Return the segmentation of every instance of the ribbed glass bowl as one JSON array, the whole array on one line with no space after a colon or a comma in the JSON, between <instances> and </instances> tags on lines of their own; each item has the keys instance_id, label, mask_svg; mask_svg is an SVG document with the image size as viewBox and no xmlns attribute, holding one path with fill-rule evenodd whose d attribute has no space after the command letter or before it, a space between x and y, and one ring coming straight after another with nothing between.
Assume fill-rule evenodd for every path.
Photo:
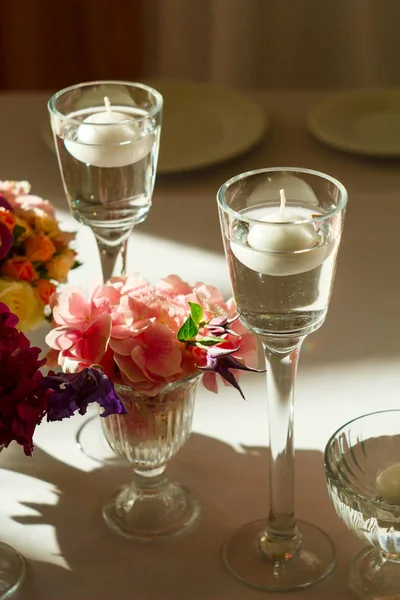
<instances>
[{"instance_id":1,"label":"ribbed glass bowl","mask_svg":"<svg viewBox=\"0 0 400 600\"><path fill-rule=\"evenodd\" d=\"M339 517L356 536L373 546L361 552L354 561L350 573L350 586L361 598L387 600L400 599L400 497L397 505L390 503L381 498L377 482L378 476L387 468L400 462L400 410L390 410L370 414L357 418L343 426L331 436L325 450L325 468L328 490L333 505Z\"/></svg>"}]
</instances>

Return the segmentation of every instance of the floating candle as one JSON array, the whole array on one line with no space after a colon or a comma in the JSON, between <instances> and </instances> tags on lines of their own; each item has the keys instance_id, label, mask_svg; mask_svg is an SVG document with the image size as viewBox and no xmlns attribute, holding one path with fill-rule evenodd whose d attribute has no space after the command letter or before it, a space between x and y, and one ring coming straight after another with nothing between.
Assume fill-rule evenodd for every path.
<instances>
[{"instance_id":1,"label":"floating candle","mask_svg":"<svg viewBox=\"0 0 400 600\"><path fill-rule=\"evenodd\" d=\"M378 476L376 482L376 489L377 493L382 499L390 504L392 504L400 506L400 463L398 463L385 468Z\"/></svg>"},{"instance_id":2,"label":"floating candle","mask_svg":"<svg viewBox=\"0 0 400 600\"><path fill-rule=\"evenodd\" d=\"M309 271L322 264L332 248L332 244L318 246L319 237L313 223L293 223L300 220L310 219L312 214L310 209L302 209L286 206L286 197L283 188L280 192L280 211L271 212L271 208L266 208L261 217L259 213L261 209L257 209L257 218L260 222L251 226L247 238L248 246L242 246L233 241L231 243L232 250L238 260L252 270L269 275L281 276L298 274Z\"/></svg>"},{"instance_id":3,"label":"floating candle","mask_svg":"<svg viewBox=\"0 0 400 600\"><path fill-rule=\"evenodd\" d=\"M142 137L138 126L131 120L135 117L127 113L119 112L112 109L109 99L105 96L104 100L106 110L101 112L94 112L84 120L77 130L76 140L65 140L65 146L70 154L80 161L98 167L123 167L137 162L142 159L150 152L154 136L148 135Z\"/></svg>"},{"instance_id":4,"label":"floating candle","mask_svg":"<svg viewBox=\"0 0 400 600\"><path fill-rule=\"evenodd\" d=\"M279 212L264 216L260 220L272 224L267 226L259 224L256 224L251 227L248 237L248 243L253 249L265 252L283 252L304 250L316 245L318 237L317 233L313 225L308 223L302 224L288 224L287 221L304 219L304 214L300 214L295 208L286 208L286 199L284 190L280 190L281 203Z\"/></svg>"}]
</instances>

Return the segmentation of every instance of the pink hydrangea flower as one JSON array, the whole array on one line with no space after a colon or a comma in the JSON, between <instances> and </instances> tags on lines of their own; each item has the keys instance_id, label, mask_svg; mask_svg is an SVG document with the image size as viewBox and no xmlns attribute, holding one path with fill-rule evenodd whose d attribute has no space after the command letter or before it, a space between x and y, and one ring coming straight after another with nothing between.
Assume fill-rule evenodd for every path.
<instances>
[{"instance_id":1,"label":"pink hydrangea flower","mask_svg":"<svg viewBox=\"0 0 400 600\"><path fill-rule=\"evenodd\" d=\"M182 344L178 342L175 334L170 328L163 324L155 321L149 320L140 333L132 335L121 340L110 339L110 346L114 353L114 359L121 372L122 381L134 389L145 393L150 396L156 395L160 389L169 382L180 378L182 371Z\"/></svg>"},{"instance_id":2,"label":"pink hydrangea flower","mask_svg":"<svg viewBox=\"0 0 400 600\"><path fill-rule=\"evenodd\" d=\"M46 337L46 343L53 349L58 351L58 363L65 372L74 372L92 364L100 364L108 346L111 332L111 312L109 303L104 299L92 298L87 302L79 290L64 289L61 293L55 295L53 301L53 321L56 326Z\"/></svg>"},{"instance_id":3,"label":"pink hydrangea flower","mask_svg":"<svg viewBox=\"0 0 400 600\"><path fill-rule=\"evenodd\" d=\"M94 291L88 302L79 291L67 289L56 296L53 305L54 328L46 338L47 343L58 355L58 362L63 370L76 371L94 363L100 364L111 380L131 386L135 390L153 397L168 383L195 373L197 369L204 369L203 383L208 389L217 392L216 373L220 373L225 381L235 381L235 377L226 376L227 369L241 369L257 359L257 345L255 336L247 332L236 318L236 309L233 301L225 302L218 288L198 282L193 287L174 274L164 278L153 286L139 275L127 277L114 277ZM222 351L214 355L203 346L178 340L178 333L190 314L189 302L201 305L204 313L199 328L199 337L217 335L221 338L218 347Z\"/></svg>"}]
</instances>

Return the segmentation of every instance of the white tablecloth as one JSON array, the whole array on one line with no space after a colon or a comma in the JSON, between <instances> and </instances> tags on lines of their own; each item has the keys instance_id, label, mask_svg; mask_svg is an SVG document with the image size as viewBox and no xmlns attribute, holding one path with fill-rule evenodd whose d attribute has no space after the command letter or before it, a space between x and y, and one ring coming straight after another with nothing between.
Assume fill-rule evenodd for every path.
<instances>
[{"instance_id":1,"label":"white tablecloth","mask_svg":"<svg viewBox=\"0 0 400 600\"><path fill-rule=\"evenodd\" d=\"M174 271L192 282L199 279L219 286L228 296L230 288L222 247L215 198L218 187L232 175L261 166L302 166L321 170L335 176L349 189L349 206L332 301L326 324L308 339L303 348L298 378L296 416L296 515L325 529L332 537L337 549L338 564L332 575L318 585L295 594L299 600L350 600L353 596L347 588L348 567L360 544L338 520L328 499L324 477L322 451L330 434L341 424L360 414L399 406L400 373L399 306L399 162L374 160L340 154L314 141L304 125L309 106L323 97L319 94L268 93L255 96L267 109L273 126L264 142L249 154L224 165L196 173L158 178L150 218L133 233L130 245L130 268L142 271L151 281ZM28 577L19 597L25 600L97 600L134 598L138 600L249 600L261 594L234 580L225 569L220 558L220 545L239 524L267 514L267 425L264 376L244 376L245 403L232 389L222 388L218 397L202 389L198 392L193 435L168 468L169 476L191 486L202 500L203 515L195 531L179 540L154 546L136 545L111 533L101 519L102 498L131 477L130 468L104 467L84 457L74 445L75 432L82 422L79 417L59 424L43 424L37 431L34 459L25 458L20 447L10 448L0 456L0 538L20 550L28 560ZM86 288L101 272L91 233L69 216L55 157L42 142L41 130L46 118L46 95L1 95L0 100L0 179L29 179L35 193L53 200L65 225L79 231L78 248L84 266L73 273L70 281ZM43 343L43 330L34 335L35 342ZM279 595L285 599L293 596L289 593Z\"/></svg>"}]
</instances>

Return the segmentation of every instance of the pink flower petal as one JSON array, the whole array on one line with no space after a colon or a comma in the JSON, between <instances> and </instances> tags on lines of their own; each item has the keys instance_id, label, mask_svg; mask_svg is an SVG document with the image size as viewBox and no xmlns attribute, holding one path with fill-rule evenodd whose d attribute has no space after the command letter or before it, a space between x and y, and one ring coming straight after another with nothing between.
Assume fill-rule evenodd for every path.
<instances>
[{"instance_id":1,"label":"pink flower petal","mask_svg":"<svg viewBox=\"0 0 400 600\"><path fill-rule=\"evenodd\" d=\"M210 391L214 393L218 393L218 385L216 377L216 374L211 372L205 372L203 376L203 380L202 381L205 388Z\"/></svg>"},{"instance_id":2,"label":"pink flower petal","mask_svg":"<svg viewBox=\"0 0 400 600\"><path fill-rule=\"evenodd\" d=\"M167 277L160 280L156 285L156 289L165 293L175 298L178 295L186 295L191 293L192 289L190 285L186 282L182 280L179 276L172 274Z\"/></svg>"},{"instance_id":3,"label":"pink flower petal","mask_svg":"<svg viewBox=\"0 0 400 600\"><path fill-rule=\"evenodd\" d=\"M87 320L87 316L77 319L75 315L71 314L70 310L71 302L71 297L75 296L81 299L76 301L82 303L88 307L90 307L82 295L81 291L77 288L71 286L56 294L52 300L52 305L54 301L53 312L53 320L59 325L70 325L75 326L75 328L83 329L85 321ZM73 300L71 305L74 305L75 300Z\"/></svg>"},{"instance_id":4,"label":"pink flower petal","mask_svg":"<svg viewBox=\"0 0 400 600\"><path fill-rule=\"evenodd\" d=\"M116 354L114 358L117 365L120 369L123 375L129 379L132 383L136 384L140 382L147 381L152 381L152 378L144 373L142 369L129 357L124 356ZM136 385L132 386L136 388ZM140 357L135 357L138 359Z\"/></svg>"},{"instance_id":5,"label":"pink flower petal","mask_svg":"<svg viewBox=\"0 0 400 600\"><path fill-rule=\"evenodd\" d=\"M109 344L111 349L117 354L123 356L130 356L132 351L137 345L137 340L133 337L126 337L119 339L112 337Z\"/></svg>"},{"instance_id":6,"label":"pink flower petal","mask_svg":"<svg viewBox=\"0 0 400 600\"><path fill-rule=\"evenodd\" d=\"M85 351L81 352L81 357L88 360L94 364L99 362L105 353L110 339L111 329L111 316L108 314L104 314L99 316L93 324L85 333Z\"/></svg>"},{"instance_id":7,"label":"pink flower petal","mask_svg":"<svg viewBox=\"0 0 400 600\"><path fill-rule=\"evenodd\" d=\"M162 324L156 322L143 333L143 336L146 347L146 366L149 371L154 374L165 377L169 377L181 372L181 345L176 339L174 334L169 328Z\"/></svg>"},{"instance_id":8,"label":"pink flower petal","mask_svg":"<svg viewBox=\"0 0 400 600\"><path fill-rule=\"evenodd\" d=\"M194 292L204 297L208 302L213 304L224 305L224 300L222 295L220 291L216 287L207 285L202 282L197 282L194 287Z\"/></svg>"},{"instance_id":9,"label":"pink flower petal","mask_svg":"<svg viewBox=\"0 0 400 600\"><path fill-rule=\"evenodd\" d=\"M67 326L62 326L54 329L49 332L46 336L45 340L48 345L52 348L56 350L66 350L76 343L79 338L80 338L81 334L80 330L75 330Z\"/></svg>"},{"instance_id":10,"label":"pink flower petal","mask_svg":"<svg viewBox=\"0 0 400 600\"><path fill-rule=\"evenodd\" d=\"M69 298L69 313L71 318L80 321L84 321L89 319L91 314L90 305L82 295L78 293L72 293Z\"/></svg>"}]
</instances>

